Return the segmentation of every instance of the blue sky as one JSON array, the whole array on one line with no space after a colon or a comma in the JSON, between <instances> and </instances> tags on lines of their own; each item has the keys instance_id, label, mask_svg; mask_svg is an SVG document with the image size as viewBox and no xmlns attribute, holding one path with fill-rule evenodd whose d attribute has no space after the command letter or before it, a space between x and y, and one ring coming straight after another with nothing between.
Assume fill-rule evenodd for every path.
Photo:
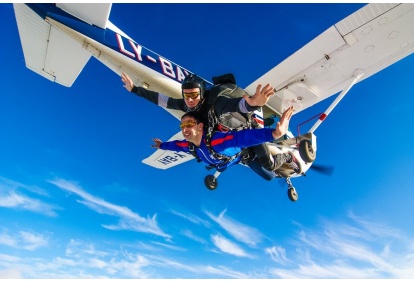
<instances>
[{"instance_id":1,"label":"blue sky","mask_svg":"<svg viewBox=\"0 0 414 283\"><path fill-rule=\"evenodd\" d=\"M0 278L363 278L414 278L413 168L413 80L414 59L412 55L353 87L324 123L317 129L318 145L316 164L336 166L332 177L309 170L306 177L292 179L300 198L294 203L288 200L284 182L262 180L246 167L234 166L220 176L217 190L208 192L202 181L208 173L202 164L190 162L166 171L151 168L140 161L152 153L151 138L157 137L166 140L179 130L177 120L165 111L127 92L122 86L120 77L92 58L70 89L47 80L26 68L11 4L0 4L2 44L1 62L0 143ZM110 20L138 43L206 78L229 72L234 73L240 86L246 86L332 25L363 6L363 4L258 4L254 5L132 4L113 4ZM292 117L292 128L327 108L332 98Z\"/></svg>"}]
</instances>

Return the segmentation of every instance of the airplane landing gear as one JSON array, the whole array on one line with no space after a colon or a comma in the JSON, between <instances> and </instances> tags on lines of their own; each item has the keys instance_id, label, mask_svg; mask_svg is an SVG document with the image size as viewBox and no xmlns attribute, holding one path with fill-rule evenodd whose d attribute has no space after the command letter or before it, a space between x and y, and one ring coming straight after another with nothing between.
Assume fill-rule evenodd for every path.
<instances>
[{"instance_id":1,"label":"airplane landing gear","mask_svg":"<svg viewBox=\"0 0 414 283\"><path fill-rule=\"evenodd\" d=\"M216 171L214 175L207 175L204 180L204 183L207 188L207 189L211 190L215 190L216 189L218 185L218 181L217 179L221 172L217 171Z\"/></svg>"},{"instance_id":2,"label":"airplane landing gear","mask_svg":"<svg viewBox=\"0 0 414 283\"><path fill-rule=\"evenodd\" d=\"M299 153L303 161L307 162L305 163L310 163L314 161L316 158L316 152L313 150L311 141L304 139L306 140L302 140L299 144Z\"/></svg>"},{"instance_id":3,"label":"airplane landing gear","mask_svg":"<svg viewBox=\"0 0 414 283\"><path fill-rule=\"evenodd\" d=\"M212 175L207 175L204 180L204 183L207 188L207 189L211 190L215 190L217 188L218 184L218 182L216 178Z\"/></svg>"},{"instance_id":4,"label":"airplane landing gear","mask_svg":"<svg viewBox=\"0 0 414 283\"><path fill-rule=\"evenodd\" d=\"M294 202L298 200L298 195L296 191L291 182L289 176L288 178L287 176L286 181L288 185L288 189L287 194L288 192L288 198L292 201Z\"/></svg>"}]
</instances>

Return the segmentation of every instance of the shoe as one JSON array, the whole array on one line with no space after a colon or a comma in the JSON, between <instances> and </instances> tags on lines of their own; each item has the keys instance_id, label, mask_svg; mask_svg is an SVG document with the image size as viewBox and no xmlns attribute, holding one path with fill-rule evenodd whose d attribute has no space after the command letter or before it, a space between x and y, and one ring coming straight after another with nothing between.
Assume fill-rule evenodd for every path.
<instances>
[{"instance_id":1,"label":"shoe","mask_svg":"<svg viewBox=\"0 0 414 283\"><path fill-rule=\"evenodd\" d=\"M299 174L301 171L300 164L295 157L291 152L287 152L289 153L285 154L286 159L286 163L293 169L295 173Z\"/></svg>"},{"instance_id":2,"label":"shoe","mask_svg":"<svg viewBox=\"0 0 414 283\"><path fill-rule=\"evenodd\" d=\"M268 149L268 147L266 143L265 143L263 144L262 144L252 147L257 157L259 162L263 168L269 171L274 171L275 169L275 162L273 157L270 153Z\"/></svg>"}]
</instances>

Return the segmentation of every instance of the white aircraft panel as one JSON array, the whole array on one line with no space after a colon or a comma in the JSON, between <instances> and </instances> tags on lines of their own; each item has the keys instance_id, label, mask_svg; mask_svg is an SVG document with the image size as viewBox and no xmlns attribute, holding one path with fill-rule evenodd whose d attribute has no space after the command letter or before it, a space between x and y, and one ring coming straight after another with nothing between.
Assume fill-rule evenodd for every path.
<instances>
[{"instance_id":1,"label":"white aircraft panel","mask_svg":"<svg viewBox=\"0 0 414 283\"><path fill-rule=\"evenodd\" d=\"M71 38L57 29L53 27L51 29L45 60L44 71L54 76L56 82L65 86L70 87L78 76L88 61L91 56L91 54L81 47L82 46Z\"/></svg>"},{"instance_id":2,"label":"white aircraft panel","mask_svg":"<svg viewBox=\"0 0 414 283\"><path fill-rule=\"evenodd\" d=\"M52 81L54 81L54 76L47 73L43 72L44 60L46 56L47 42L50 31L50 25L47 23L29 8L23 4L13 4L20 38L24 56L26 67L35 72Z\"/></svg>"},{"instance_id":3,"label":"white aircraft panel","mask_svg":"<svg viewBox=\"0 0 414 283\"><path fill-rule=\"evenodd\" d=\"M339 32L343 35L345 35L351 32L370 21L383 14L389 10L399 5L400 4L376 4L372 3L363 7L359 10L342 20L335 25Z\"/></svg>"},{"instance_id":4,"label":"white aircraft panel","mask_svg":"<svg viewBox=\"0 0 414 283\"><path fill-rule=\"evenodd\" d=\"M60 8L66 12L86 22L97 26L104 29L106 28L107 23L111 9L112 3L57 3L56 6Z\"/></svg>"},{"instance_id":5,"label":"white aircraft panel","mask_svg":"<svg viewBox=\"0 0 414 283\"><path fill-rule=\"evenodd\" d=\"M369 4L327 30L247 87L248 91L253 92L258 83L265 84L270 82L274 85L277 91L275 96L271 98L265 108L265 112L276 111L279 115L290 105L295 105L295 114L330 96L340 92L350 83L356 70L363 70L363 75L358 82L363 80L410 54L414 51L414 4ZM342 33L342 37L338 30Z\"/></svg>"},{"instance_id":6,"label":"white aircraft panel","mask_svg":"<svg viewBox=\"0 0 414 283\"><path fill-rule=\"evenodd\" d=\"M183 152L166 151L164 150L158 149L150 156L142 161L143 163L156 168L161 169L168 169L177 165L181 164L195 158L190 154ZM181 131L180 131L169 139L168 141L175 140L183 140L184 138Z\"/></svg>"},{"instance_id":7,"label":"white aircraft panel","mask_svg":"<svg viewBox=\"0 0 414 283\"><path fill-rule=\"evenodd\" d=\"M33 71L52 81L54 81L65 86L70 87L76 79L91 56L89 52L82 48L82 45L66 35L58 29L53 27L46 21L40 17L24 4L14 4L15 14L22 45L26 66Z\"/></svg>"}]
</instances>

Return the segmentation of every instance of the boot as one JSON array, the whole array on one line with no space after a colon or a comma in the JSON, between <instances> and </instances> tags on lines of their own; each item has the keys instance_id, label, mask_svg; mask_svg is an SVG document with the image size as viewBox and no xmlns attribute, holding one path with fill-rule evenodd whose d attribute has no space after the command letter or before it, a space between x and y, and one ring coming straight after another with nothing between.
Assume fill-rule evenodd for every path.
<instances>
[{"instance_id":1,"label":"boot","mask_svg":"<svg viewBox=\"0 0 414 283\"><path fill-rule=\"evenodd\" d=\"M265 169L269 171L273 171L275 170L274 167L275 164L273 159L274 159L272 155L269 151L267 144L262 144L252 147L254 151L261 166Z\"/></svg>"}]
</instances>

